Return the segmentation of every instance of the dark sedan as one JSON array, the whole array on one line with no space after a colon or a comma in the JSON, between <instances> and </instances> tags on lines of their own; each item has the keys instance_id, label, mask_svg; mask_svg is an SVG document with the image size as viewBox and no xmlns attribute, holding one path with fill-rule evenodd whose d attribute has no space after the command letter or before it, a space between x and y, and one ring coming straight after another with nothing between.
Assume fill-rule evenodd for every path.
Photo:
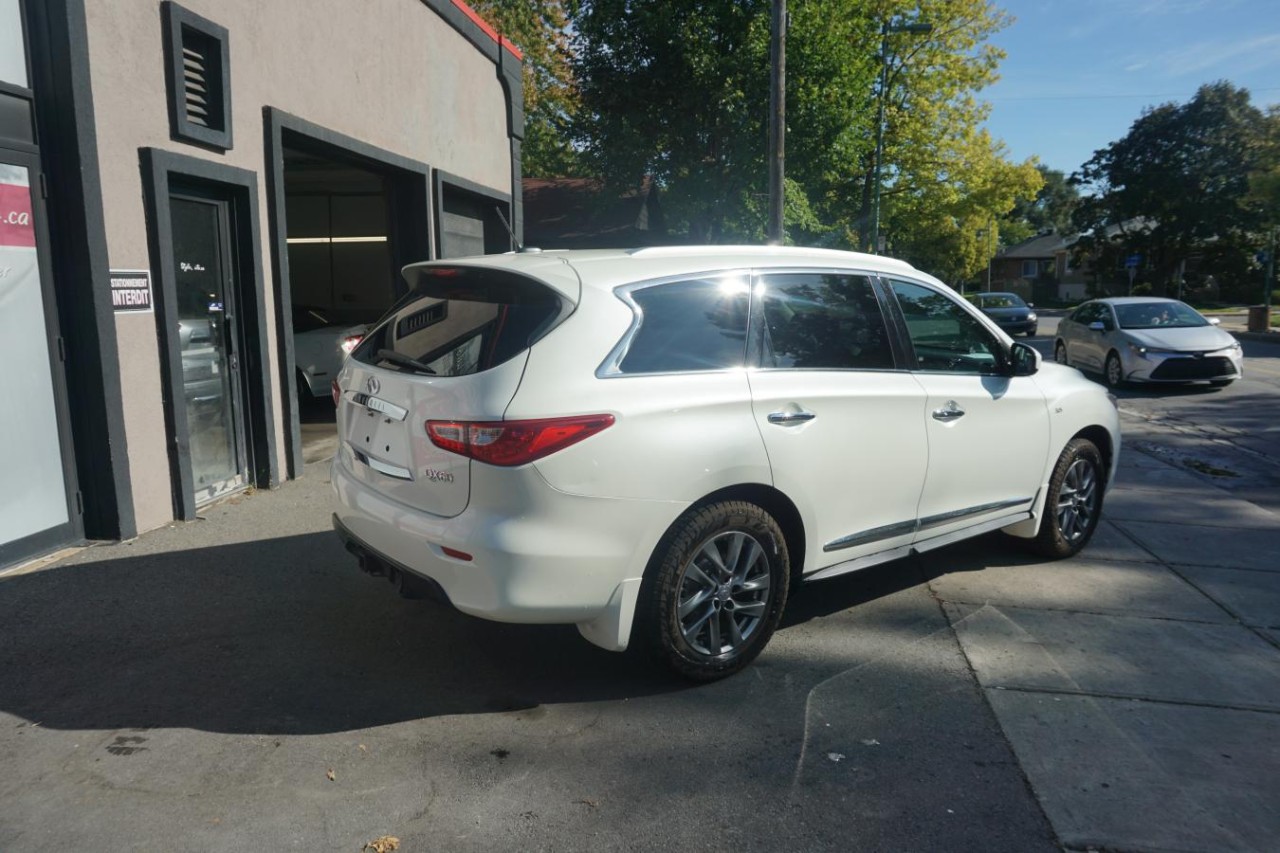
<instances>
[{"instance_id":1,"label":"dark sedan","mask_svg":"<svg viewBox=\"0 0 1280 853\"><path fill-rule=\"evenodd\" d=\"M969 297L974 304L1010 335L1024 334L1028 336L1035 336L1038 328L1038 317L1033 310L1034 306L1027 303L1015 293L1000 292L977 293Z\"/></svg>"}]
</instances>

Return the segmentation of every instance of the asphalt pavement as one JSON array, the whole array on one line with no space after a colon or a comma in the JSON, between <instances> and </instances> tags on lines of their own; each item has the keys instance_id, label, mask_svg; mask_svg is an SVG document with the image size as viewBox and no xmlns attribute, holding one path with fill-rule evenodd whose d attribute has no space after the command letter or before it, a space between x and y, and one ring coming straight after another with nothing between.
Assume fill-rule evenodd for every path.
<instances>
[{"instance_id":1,"label":"asphalt pavement","mask_svg":"<svg viewBox=\"0 0 1280 853\"><path fill-rule=\"evenodd\" d=\"M278 490L238 496L204 511L202 519L9 572L0 587L0 850L357 850L380 836L396 836L402 850L980 850L1271 851L1280 829L1280 516L1243 496L1218 466L1259 467L1244 447L1218 446L1205 434L1178 434L1141 406L1228 408L1235 396L1180 393L1163 402L1136 394L1121 400L1126 450L1095 541L1075 560L1042 564L997 535L797 590L773 643L749 670L721 683L695 687L586 644L571 627L497 625L394 596L386 583L360 575L329 529L329 489L323 460ZM1259 419L1278 404L1244 391Z\"/></svg>"}]
</instances>

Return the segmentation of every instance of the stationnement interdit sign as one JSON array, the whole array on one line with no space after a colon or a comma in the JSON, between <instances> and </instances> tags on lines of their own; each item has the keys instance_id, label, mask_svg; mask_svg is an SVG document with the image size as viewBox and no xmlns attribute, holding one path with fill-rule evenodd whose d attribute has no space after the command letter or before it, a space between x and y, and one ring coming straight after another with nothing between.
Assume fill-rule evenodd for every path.
<instances>
[{"instance_id":1,"label":"stationnement interdit sign","mask_svg":"<svg viewBox=\"0 0 1280 853\"><path fill-rule=\"evenodd\" d=\"M115 312L149 312L153 311L151 282L149 271L143 270L110 270L112 306Z\"/></svg>"}]
</instances>

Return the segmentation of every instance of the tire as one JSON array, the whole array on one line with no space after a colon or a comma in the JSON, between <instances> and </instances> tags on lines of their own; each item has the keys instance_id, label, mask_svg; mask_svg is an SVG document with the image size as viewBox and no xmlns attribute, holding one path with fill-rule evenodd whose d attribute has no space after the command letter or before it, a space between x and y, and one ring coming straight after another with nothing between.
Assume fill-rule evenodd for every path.
<instances>
[{"instance_id":1,"label":"tire","mask_svg":"<svg viewBox=\"0 0 1280 853\"><path fill-rule=\"evenodd\" d=\"M707 682L730 676L749 665L767 644L780 619L787 598L790 576L790 564L785 539L776 521L758 505L740 501L728 501L690 510L675 522L654 551L642 585L636 623L638 650L690 680Z\"/></svg>"},{"instance_id":2,"label":"tire","mask_svg":"<svg viewBox=\"0 0 1280 853\"><path fill-rule=\"evenodd\" d=\"M312 395L308 384L302 371L297 369L296 374L296 400L299 410L305 409L312 399Z\"/></svg>"},{"instance_id":3,"label":"tire","mask_svg":"<svg viewBox=\"0 0 1280 853\"><path fill-rule=\"evenodd\" d=\"M1039 531L1031 543L1033 550L1043 556L1058 559L1074 556L1087 545L1096 530L1101 513L1106 474L1098 448L1089 440L1077 437L1067 444L1059 458L1049 481L1049 491Z\"/></svg>"},{"instance_id":4,"label":"tire","mask_svg":"<svg viewBox=\"0 0 1280 853\"><path fill-rule=\"evenodd\" d=\"M1026 336L1030 338L1037 336L1038 328L1033 328L1026 332Z\"/></svg>"},{"instance_id":5,"label":"tire","mask_svg":"<svg viewBox=\"0 0 1280 853\"><path fill-rule=\"evenodd\" d=\"M1054 355L1054 359L1056 363L1068 366L1070 365L1064 341L1058 340L1055 346Z\"/></svg>"},{"instance_id":6,"label":"tire","mask_svg":"<svg viewBox=\"0 0 1280 853\"><path fill-rule=\"evenodd\" d=\"M1118 389L1124 387L1123 370L1119 355L1113 350L1108 355L1105 362L1103 375L1106 384L1109 388Z\"/></svg>"}]
</instances>

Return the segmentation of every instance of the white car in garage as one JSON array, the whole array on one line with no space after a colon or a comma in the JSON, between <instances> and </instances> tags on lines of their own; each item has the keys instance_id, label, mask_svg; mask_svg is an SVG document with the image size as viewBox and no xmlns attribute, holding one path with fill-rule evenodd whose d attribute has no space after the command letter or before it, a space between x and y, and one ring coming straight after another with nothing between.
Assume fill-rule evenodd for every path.
<instances>
[{"instance_id":1,"label":"white car in garage","mask_svg":"<svg viewBox=\"0 0 1280 853\"><path fill-rule=\"evenodd\" d=\"M637 648L696 680L720 678L747 665L769 641L794 584L838 575L1002 529L1050 557L1069 557L1085 546L1094 532L1121 446L1114 399L1074 370L1046 362L934 278L898 260L836 251L756 247L682 247L618 251L538 252L416 264L404 269L411 291L358 345L339 373L338 448L332 467L336 530L369 573L390 577L406 594L430 594L469 614L502 621L575 624L588 640L611 651Z\"/></svg>"},{"instance_id":2,"label":"white car in garage","mask_svg":"<svg viewBox=\"0 0 1280 853\"><path fill-rule=\"evenodd\" d=\"M348 324L337 320L329 309L294 305L292 314L297 390L300 399L329 398L332 393L332 385L346 357L362 339L368 328L367 324Z\"/></svg>"}]
</instances>

